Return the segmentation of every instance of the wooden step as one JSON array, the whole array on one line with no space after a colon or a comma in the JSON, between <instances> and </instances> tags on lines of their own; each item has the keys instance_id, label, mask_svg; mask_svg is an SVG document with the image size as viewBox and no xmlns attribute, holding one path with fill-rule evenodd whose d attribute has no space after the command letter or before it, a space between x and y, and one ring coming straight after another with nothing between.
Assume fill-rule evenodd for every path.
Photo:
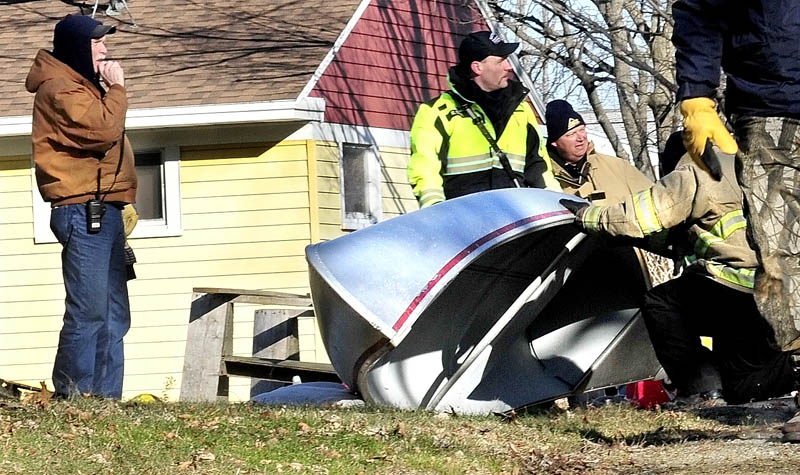
<instances>
[{"instance_id":1,"label":"wooden step","mask_svg":"<svg viewBox=\"0 0 800 475\"><path fill-rule=\"evenodd\" d=\"M336 382L342 382L330 364L297 361L293 360L282 360L252 357L234 356L225 356L222 358L223 364L223 374L227 375L244 376L290 383L294 376L299 376L303 382L315 382L319 381Z\"/></svg>"}]
</instances>

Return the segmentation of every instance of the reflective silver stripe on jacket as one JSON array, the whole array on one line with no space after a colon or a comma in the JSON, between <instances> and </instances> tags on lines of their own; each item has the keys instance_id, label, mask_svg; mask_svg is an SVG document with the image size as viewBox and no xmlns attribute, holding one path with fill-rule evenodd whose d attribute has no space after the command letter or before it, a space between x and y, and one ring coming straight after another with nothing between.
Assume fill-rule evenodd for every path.
<instances>
[{"instance_id":1,"label":"reflective silver stripe on jacket","mask_svg":"<svg viewBox=\"0 0 800 475\"><path fill-rule=\"evenodd\" d=\"M755 269L737 269L721 264L706 261L706 269L713 275L726 281L752 290L754 286L754 281Z\"/></svg>"},{"instance_id":2,"label":"reflective silver stripe on jacket","mask_svg":"<svg viewBox=\"0 0 800 475\"><path fill-rule=\"evenodd\" d=\"M421 192L419 199L420 207L424 207L440 202L445 201L445 197L442 189L438 188L433 188L431 189L426 189Z\"/></svg>"},{"instance_id":3,"label":"reflective silver stripe on jacket","mask_svg":"<svg viewBox=\"0 0 800 475\"><path fill-rule=\"evenodd\" d=\"M634 209L638 224L644 236L661 231L663 227L657 215L652 194L650 189L636 193L632 196L634 205Z\"/></svg>"},{"instance_id":4,"label":"reflective silver stripe on jacket","mask_svg":"<svg viewBox=\"0 0 800 475\"><path fill-rule=\"evenodd\" d=\"M497 157L490 153L463 157L448 157L447 166L447 171L442 175L456 175L476 172L495 168L502 169L502 165ZM507 153L506 155L513 170L520 173L524 173L525 157L520 155Z\"/></svg>"},{"instance_id":5,"label":"reflective silver stripe on jacket","mask_svg":"<svg viewBox=\"0 0 800 475\"><path fill-rule=\"evenodd\" d=\"M709 274L731 284L751 290L754 288L754 283L755 269L749 268L736 268L723 264L703 259L702 263ZM684 258L688 266L698 261L697 256L693 255Z\"/></svg>"},{"instance_id":6,"label":"reflective silver stripe on jacket","mask_svg":"<svg viewBox=\"0 0 800 475\"><path fill-rule=\"evenodd\" d=\"M586 209L581 216L581 220L584 227L589 231L596 232L600 230L600 226L599 222L601 214L608 207L604 206L590 206Z\"/></svg>"},{"instance_id":7,"label":"reflective silver stripe on jacket","mask_svg":"<svg viewBox=\"0 0 800 475\"><path fill-rule=\"evenodd\" d=\"M709 248L714 244L725 241L735 232L746 228L746 221L741 210L734 210L723 215L717 223L710 229L700 234L694 246L696 255L701 258L706 257Z\"/></svg>"}]
</instances>

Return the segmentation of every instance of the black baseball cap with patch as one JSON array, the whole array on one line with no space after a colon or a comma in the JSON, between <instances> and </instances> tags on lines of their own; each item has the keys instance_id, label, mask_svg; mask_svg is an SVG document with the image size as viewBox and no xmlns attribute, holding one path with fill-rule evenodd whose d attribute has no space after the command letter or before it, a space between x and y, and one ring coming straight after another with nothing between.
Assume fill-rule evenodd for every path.
<instances>
[{"instance_id":1,"label":"black baseball cap with patch","mask_svg":"<svg viewBox=\"0 0 800 475\"><path fill-rule=\"evenodd\" d=\"M553 100L546 105L545 119L547 130L547 139L549 143L555 142L559 138L569 131L581 125L585 125L585 122L581 115L575 111L570 103L564 100Z\"/></svg>"},{"instance_id":2,"label":"black baseball cap with patch","mask_svg":"<svg viewBox=\"0 0 800 475\"><path fill-rule=\"evenodd\" d=\"M501 37L489 31L478 31L470 34L462 40L458 50L459 60L459 64L466 66L470 64L474 61L481 61L489 56L493 56L506 57L514 52L519 47L519 43L515 42L510 43L503 41Z\"/></svg>"}]
</instances>

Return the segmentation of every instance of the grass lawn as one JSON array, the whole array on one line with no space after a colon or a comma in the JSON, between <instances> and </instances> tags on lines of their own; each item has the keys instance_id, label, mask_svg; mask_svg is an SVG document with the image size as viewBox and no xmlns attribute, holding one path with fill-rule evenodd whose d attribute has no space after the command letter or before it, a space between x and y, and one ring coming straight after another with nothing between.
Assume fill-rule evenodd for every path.
<instances>
[{"instance_id":1,"label":"grass lawn","mask_svg":"<svg viewBox=\"0 0 800 475\"><path fill-rule=\"evenodd\" d=\"M0 473L78 474L111 473L161 474L184 473L405 473L643 473L659 452L705 442L729 443L742 428L685 412L637 410L625 405L563 411L555 410L506 418L495 416L463 416L370 407L355 409L274 407L248 404L218 404L154 403L142 405L83 398L64 401L48 401L24 404L0 399ZM786 444L762 443L761 447L792 448ZM781 473L782 463L767 466L773 473ZM800 459L786 459L786 467L796 467Z\"/></svg>"}]
</instances>

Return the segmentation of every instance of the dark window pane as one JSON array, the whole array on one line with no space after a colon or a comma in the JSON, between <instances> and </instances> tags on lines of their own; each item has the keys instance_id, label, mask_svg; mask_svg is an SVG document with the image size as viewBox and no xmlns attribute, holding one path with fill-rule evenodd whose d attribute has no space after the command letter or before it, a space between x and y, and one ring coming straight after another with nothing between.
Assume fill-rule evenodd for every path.
<instances>
[{"instance_id":1,"label":"dark window pane","mask_svg":"<svg viewBox=\"0 0 800 475\"><path fill-rule=\"evenodd\" d=\"M164 200L162 158L160 152L135 153L135 161L138 180L138 186L136 198L136 208L139 215L140 219L164 219L164 213L163 204Z\"/></svg>"},{"instance_id":2,"label":"dark window pane","mask_svg":"<svg viewBox=\"0 0 800 475\"><path fill-rule=\"evenodd\" d=\"M367 199L367 186L366 165L367 147L353 144L343 144L343 152L342 160L345 213L356 213L367 214L369 210Z\"/></svg>"}]
</instances>

